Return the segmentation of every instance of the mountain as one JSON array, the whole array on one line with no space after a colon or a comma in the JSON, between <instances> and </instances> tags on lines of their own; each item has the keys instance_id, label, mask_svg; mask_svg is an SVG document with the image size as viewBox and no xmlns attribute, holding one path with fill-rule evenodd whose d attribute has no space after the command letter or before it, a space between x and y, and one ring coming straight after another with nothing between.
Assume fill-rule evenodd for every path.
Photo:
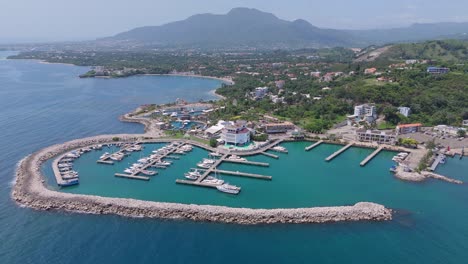
<instances>
[{"instance_id":1,"label":"mountain","mask_svg":"<svg viewBox=\"0 0 468 264\"><path fill-rule=\"evenodd\" d=\"M451 23L446 22L446 23L415 24L408 27L388 29L355 30L343 30L352 36L355 41L364 45L374 44L375 45L398 42L412 42L437 39L460 38L466 38L468 33L468 23Z\"/></svg>"},{"instance_id":2,"label":"mountain","mask_svg":"<svg viewBox=\"0 0 468 264\"><path fill-rule=\"evenodd\" d=\"M249 8L235 8L225 15L209 14L201 14L192 16L184 20L170 23L159 26L149 26L137 28L101 40L108 41L129 42L152 46L183 47L214 48L243 48L247 47L268 48L300 48L345 46L343 47L377 45L389 43L411 42L435 39L458 38L467 38L468 28L468 23L450 23L416 24L402 28L362 30L340 30L319 28L302 19L291 21L282 20L272 14Z\"/></svg>"},{"instance_id":3,"label":"mountain","mask_svg":"<svg viewBox=\"0 0 468 264\"><path fill-rule=\"evenodd\" d=\"M253 9L243 8L236 8L224 15L206 14L194 15L185 20L170 23L160 26L154 26L142 27L118 34L104 40L129 41L142 42L148 44L179 46L216 47L255 46L282 47L312 47L335 46L346 46L352 44L348 34L337 30L317 28L304 20L287 21L278 18L272 14Z\"/></svg>"}]
</instances>

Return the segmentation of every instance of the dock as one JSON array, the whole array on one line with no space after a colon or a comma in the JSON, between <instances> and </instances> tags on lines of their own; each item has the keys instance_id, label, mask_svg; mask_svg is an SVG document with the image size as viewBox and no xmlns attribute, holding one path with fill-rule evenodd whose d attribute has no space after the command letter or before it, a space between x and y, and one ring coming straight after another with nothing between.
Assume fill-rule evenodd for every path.
<instances>
[{"instance_id":1,"label":"dock","mask_svg":"<svg viewBox=\"0 0 468 264\"><path fill-rule=\"evenodd\" d=\"M442 160L443 159L445 158L444 155L438 155L432 164L429 169L432 171L435 171L438 165L439 165Z\"/></svg>"},{"instance_id":2,"label":"dock","mask_svg":"<svg viewBox=\"0 0 468 264\"><path fill-rule=\"evenodd\" d=\"M232 171L215 169L211 172L220 174L236 176L248 177L253 178L267 180L272 180L272 176L262 175L258 174L248 173L236 171ZM205 169L197 169L197 170L201 171L199 170L203 171ZM194 170L193 168L192 170Z\"/></svg>"},{"instance_id":3,"label":"dock","mask_svg":"<svg viewBox=\"0 0 468 264\"><path fill-rule=\"evenodd\" d=\"M107 160L103 159L99 159L101 160L97 160L97 163L111 165L115 164L113 163L115 162Z\"/></svg>"},{"instance_id":4,"label":"dock","mask_svg":"<svg viewBox=\"0 0 468 264\"><path fill-rule=\"evenodd\" d=\"M316 147L324 142L325 141L321 140L317 142L316 142L313 144L305 148L305 151L308 151Z\"/></svg>"},{"instance_id":5,"label":"dock","mask_svg":"<svg viewBox=\"0 0 468 264\"><path fill-rule=\"evenodd\" d=\"M330 161L345 151L349 148L354 145L354 143L350 143L347 145L335 152L325 159L325 161Z\"/></svg>"},{"instance_id":6,"label":"dock","mask_svg":"<svg viewBox=\"0 0 468 264\"><path fill-rule=\"evenodd\" d=\"M269 167L269 163L260 162L250 161L232 160L228 159L224 159L223 162L235 163L240 164L251 165L256 166Z\"/></svg>"},{"instance_id":7,"label":"dock","mask_svg":"<svg viewBox=\"0 0 468 264\"><path fill-rule=\"evenodd\" d=\"M145 176L130 175L128 174L114 173L115 177L119 177L133 179L149 181L150 178Z\"/></svg>"},{"instance_id":8,"label":"dock","mask_svg":"<svg viewBox=\"0 0 468 264\"><path fill-rule=\"evenodd\" d=\"M360 166L364 166L371 160L379 153L381 152L379 151L382 151L384 147L382 146L381 146L378 148L363 160L360 164Z\"/></svg>"},{"instance_id":9,"label":"dock","mask_svg":"<svg viewBox=\"0 0 468 264\"><path fill-rule=\"evenodd\" d=\"M176 179L176 183L179 184L183 184L196 186L212 188L216 188L216 185L205 183L193 181L180 179Z\"/></svg>"},{"instance_id":10,"label":"dock","mask_svg":"<svg viewBox=\"0 0 468 264\"><path fill-rule=\"evenodd\" d=\"M258 154L260 154L273 158L277 159L280 157L277 155L266 152L261 152Z\"/></svg>"}]
</instances>

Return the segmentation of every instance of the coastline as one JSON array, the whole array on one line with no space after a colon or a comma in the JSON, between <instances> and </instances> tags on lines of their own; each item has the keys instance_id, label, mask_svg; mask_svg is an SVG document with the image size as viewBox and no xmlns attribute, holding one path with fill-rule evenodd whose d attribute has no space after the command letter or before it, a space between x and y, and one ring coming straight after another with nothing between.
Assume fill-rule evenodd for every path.
<instances>
[{"instance_id":1,"label":"coastline","mask_svg":"<svg viewBox=\"0 0 468 264\"><path fill-rule=\"evenodd\" d=\"M185 219L199 221L217 222L243 224L299 223L322 223L344 221L384 221L392 219L392 210L379 204L367 202L360 202L350 206L315 207L305 208L277 209L265 209L237 208L222 206L172 203L148 201L133 199L104 197L92 195L73 194L54 191L47 188L41 168L46 161L61 154L74 149L97 144L114 143L113 138L118 136L121 141L134 141L140 139L148 139L166 142L171 140L152 136L155 132L150 123L139 120L132 120L124 115L120 120L142 123L145 127L146 134L131 134L101 135L82 139L78 139L44 148L26 157L20 161L16 171L15 183L11 195L14 201L19 205L39 210L60 210L79 213L100 214L114 214L127 217L173 219Z\"/></svg>"},{"instance_id":2,"label":"coastline","mask_svg":"<svg viewBox=\"0 0 468 264\"><path fill-rule=\"evenodd\" d=\"M147 76L173 76L184 77L201 78L217 80L221 81L226 84L229 85L234 85L235 83L232 79L216 77L212 76L208 76L192 74L137 74L138 77L138 75Z\"/></svg>"}]
</instances>

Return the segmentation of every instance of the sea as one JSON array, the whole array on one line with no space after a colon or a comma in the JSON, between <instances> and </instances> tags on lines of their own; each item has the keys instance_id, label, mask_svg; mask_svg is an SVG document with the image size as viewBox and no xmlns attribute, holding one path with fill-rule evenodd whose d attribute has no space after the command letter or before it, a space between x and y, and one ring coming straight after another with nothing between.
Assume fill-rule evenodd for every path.
<instances>
[{"instance_id":1,"label":"sea","mask_svg":"<svg viewBox=\"0 0 468 264\"><path fill-rule=\"evenodd\" d=\"M147 200L260 208L348 205L361 201L380 203L395 210L394 220L385 222L367 222L316 224L282 224L250 226L180 220L135 219L111 215L91 215L52 211L37 211L16 205L10 198L16 164L27 155L44 147L78 138L102 134L127 133L143 133L143 125L119 122L118 116L146 103L168 103L180 98L190 101L216 99L211 91L222 85L220 81L209 79L169 76L138 76L122 79L79 79L78 75L87 71L86 67L57 64L46 64L30 60L5 60L13 52L0 52L0 263L251 263L465 263L468 258L468 187L435 180L418 183L404 182L395 178L388 171L393 153L384 151L362 169L358 164L371 150L353 147L328 163L323 159L339 147L325 144L305 153L306 142L284 143L290 153L280 155L278 161L264 156L255 156L248 159L271 163L269 168L230 164L223 164L221 169L271 175L273 179L268 181L228 176L222 176L224 180L243 187L240 195L234 196L196 187L175 185L174 181L206 155L205 151L197 148L190 154L174 161L174 165L145 182L114 178L113 174L160 145L147 145L143 153L136 153L112 167L98 166L94 161L100 152L90 152L76 162L82 183L77 187L59 190L64 192L95 194L113 197L130 197ZM438 173L468 182L468 158L454 157L439 167ZM44 166L51 189L57 188L50 178L50 167Z\"/></svg>"}]
</instances>

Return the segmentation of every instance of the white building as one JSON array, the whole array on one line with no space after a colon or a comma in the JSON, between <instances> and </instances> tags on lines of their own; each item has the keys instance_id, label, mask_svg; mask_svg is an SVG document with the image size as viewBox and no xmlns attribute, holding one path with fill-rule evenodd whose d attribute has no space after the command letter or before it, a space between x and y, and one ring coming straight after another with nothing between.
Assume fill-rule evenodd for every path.
<instances>
[{"instance_id":1,"label":"white building","mask_svg":"<svg viewBox=\"0 0 468 264\"><path fill-rule=\"evenodd\" d=\"M444 125L438 125L434 127L434 130L437 131L442 134L446 135L457 136L459 130L467 130L464 128L455 127Z\"/></svg>"},{"instance_id":2,"label":"white building","mask_svg":"<svg viewBox=\"0 0 468 264\"><path fill-rule=\"evenodd\" d=\"M377 111L375 105L364 104L363 105L359 105L354 107L354 114L347 117L347 121L348 125L352 125L353 123L357 123L363 121L370 123L372 123L377 117Z\"/></svg>"},{"instance_id":3,"label":"white building","mask_svg":"<svg viewBox=\"0 0 468 264\"><path fill-rule=\"evenodd\" d=\"M376 130L369 130L361 129L356 131L356 139L362 142L375 142L381 144L394 144L396 141L396 134L392 133L387 133L382 131Z\"/></svg>"},{"instance_id":4,"label":"white building","mask_svg":"<svg viewBox=\"0 0 468 264\"><path fill-rule=\"evenodd\" d=\"M468 120L463 120L462 126L468 126Z\"/></svg>"},{"instance_id":5,"label":"white building","mask_svg":"<svg viewBox=\"0 0 468 264\"><path fill-rule=\"evenodd\" d=\"M246 126L246 122L244 121L235 121L237 122L232 122L224 127L222 130L221 135L221 139L225 144L242 145L248 144L250 141L250 136L251 132Z\"/></svg>"},{"instance_id":6,"label":"white building","mask_svg":"<svg viewBox=\"0 0 468 264\"><path fill-rule=\"evenodd\" d=\"M408 117L411 113L411 109L408 107L398 107L398 109L399 113L406 117Z\"/></svg>"},{"instance_id":7,"label":"white building","mask_svg":"<svg viewBox=\"0 0 468 264\"><path fill-rule=\"evenodd\" d=\"M251 94L254 99L257 100L264 98L268 92L269 88L267 87L257 87Z\"/></svg>"}]
</instances>

